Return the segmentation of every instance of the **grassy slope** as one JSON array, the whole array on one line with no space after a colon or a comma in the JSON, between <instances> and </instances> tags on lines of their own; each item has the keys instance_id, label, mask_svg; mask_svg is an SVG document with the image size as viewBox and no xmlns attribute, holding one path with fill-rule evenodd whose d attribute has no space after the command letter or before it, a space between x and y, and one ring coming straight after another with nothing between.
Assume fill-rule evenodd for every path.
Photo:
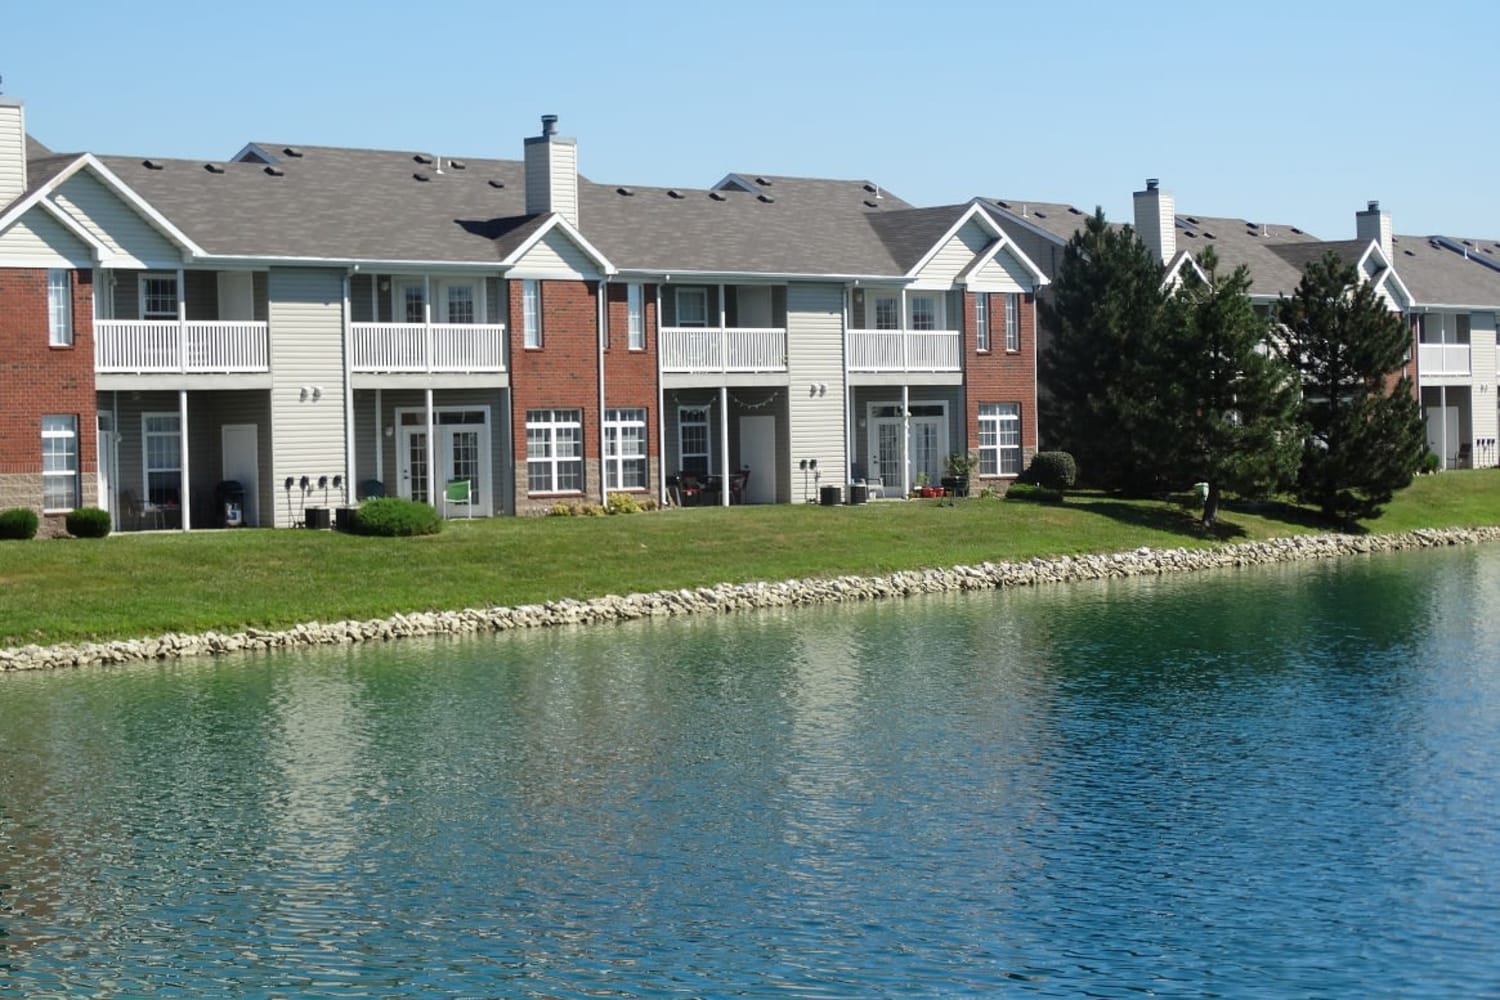
<instances>
[{"instance_id":1,"label":"grassy slope","mask_svg":"<svg viewBox=\"0 0 1500 1000\"><path fill-rule=\"evenodd\" d=\"M1206 545L1328 530L1302 509L1280 506L1224 511L1217 534L1206 537L1180 509L1160 502L1079 495L1060 508L994 501L879 503L857 508L798 505L701 509L596 519L496 519L453 522L438 536L415 539L374 539L295 530L116 535L104 540L0 543L0 646L106 638L386 616L394 612L526 603L729 582L852 574L1133 548ZM1370 529L1388 531L1500 523L1500 470L1476 470L1418 479Z\"/></svg>"}]
</instances>

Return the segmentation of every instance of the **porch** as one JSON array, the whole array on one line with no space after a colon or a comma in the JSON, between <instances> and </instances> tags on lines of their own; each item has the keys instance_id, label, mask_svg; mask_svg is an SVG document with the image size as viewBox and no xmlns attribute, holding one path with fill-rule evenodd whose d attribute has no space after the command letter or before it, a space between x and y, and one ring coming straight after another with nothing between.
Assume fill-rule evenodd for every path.
<instances>
[{"instance_id":1,"label":"porch","mask_svg":"<svg viewBox=\"0 0 1500 1000\"><path fill-rule=\"evenodd\" d=\"M661 371L670 374L719 374L786 373L788 363L786 289L785 285L672 284L661 287L659 345Z\"/></svg>"},{"instance_id":2,"label":"porch","mask_svg":"<svg viewBox=\"0 0 1500 1000\"><path fill-rule=\"evenodd\" d=\"M1427 449L1438 456L1440 469L1492 467L1500 460L1493 409L1489 409L1487 421L1483 414L1488 398L1477 399L1472 387L1465 385L1428 385L1421 389L1420 400L1426 428Z\"/></svg>"},{"instance_id":3,"label":"porch","mask_svg":"<svg viewBox=\"0 0 1500 1000\"><path fill-rule=\"evenodd\" d=\"M963 302L961 292L916 290L902 288L856 287L850 291L849 367L850 373L957 373L961 371Z\"/></svg>"},{"instance_id":4,"label":"porch","mask_svg":"<svg viewBox=\"0 0 1500 1000\"><path fill-rule=\"evenodd\" d=\"M106 270L96 298L95 343L95 371L100 374L251 374L269 372L269 338L266 272L179 269L174 271Z\"/></svg>"},{"instance_id":5,"label":"porch","mask_svg":"<svg viewBox=\"0 0 1500 1000\"><path fill-rule=\"evenodd\" d=\"M675 389L664 392L661 496L668 502L729 506L731 501L756 504L792 502L791 484L779 473L790 465L789 400L785 387L745 385L732 387ZM685 479L690 484L691 496L682 492Z\"/></svg>"},{"instance_id":6,"label":"porch","mask_svg":"<svg viewBox=\"0 0 1500 1000\"><path fill-rule=\"evenodd\" d=\"M505 325L500 323L401 323L357 322L352 324L352 370L357 373L505 373Z\"/></svg>"},{"instance_id":7,"label":"porch","mask_svg":"<svg viewBox=\"0 0 1500 1000\"><path fill-rule=\"evenodd\" d=\"M878 480L885 497L904 497L921 485L939 486L945 474L948 455L970 450L965 438L965 414L961 387L923 384L917 385L852 387L850 394L851 481Z\"/></svg>"}]
</instances>

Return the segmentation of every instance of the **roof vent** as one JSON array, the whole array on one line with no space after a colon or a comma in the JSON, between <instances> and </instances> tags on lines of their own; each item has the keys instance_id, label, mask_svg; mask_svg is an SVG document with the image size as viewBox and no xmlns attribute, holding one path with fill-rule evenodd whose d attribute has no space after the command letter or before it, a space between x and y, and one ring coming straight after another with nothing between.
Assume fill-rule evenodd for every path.
<instances>
[{"instance_id":1,"label":"roof vent","mask_svg":"<svg viewBox=\"0 0 1500 1000\"><path fill-rule=\"evenodd\" d=\"M867 199L862 202L866 207L873 208L880 208L880 203L872 199Z\"/></svg>"},{"instance_id":2,"label":"roof vent","mask_svg":"<svg viewBox=\"0 0 1500 1000\"><path fill-rule=\"evenodd\" d=\"M1197 218L1189 216L1185 216L1185 221L1189 224L1196 225L1200 222Z\"/></svg>"},{"instance_id":3,"label":"roof vent","mask_svg":"<svg viewBox=\"0 0 1500 1000\"><path fill-rule=\"evenodd\" d=\"M635 193L631 187L621 186L616 189L618 195L629 197L634 195Z\"/></svg>"},{"instance_id":4,"label":"roof vent","mask_svg":"<svg viewBox=\"0 0 1500 1000\"><path fill-rule=\"evenodd\" d=\"M431 180L430 176L419 171L412 174L413 178L418 181L423 182L427 182Z\"/></svg>"},{"instance_id":5,"label":"roof vent","mask_svg":"<svg viewBox=\"0 0 1500 1000\"><path fill-rule=\"evenodd\" d=\"M681 199L685 196L681 192L675 189L669 189L666 193L669 198L676 199Z\"/></svg>"},{"instance_id":6,"label":"roof vent","mask_svg":"<svg viewBox=\"0 0 1500 1000\"><path fill-rule=\"evenodd\" d=\"M459 160L449 159L448 164L451 169L458 170L462 170L466 169L466 162Z\"/></svg>"},{"instance_id":7,"label":"roof vent","mask_svg":"<svg viewBox=\"0 0 1500 1000\"><path fill-rule=\"evenodd\" d=\"M1009 203L1003 200L996 199L996 204L1000 207L1007 210L1011 207Z\"/></svg>"},{"instance_id":8,"label":"roof vent","mask_svg":"<svg viewBox=\"0 0 1500 1000\"><path fill-rule=\"evenodd\" d=\"M557 128L558 116L555 114L541 114L542 136L551 136L557 134Z\"/></svg>"},{"instance_id":9,"label":"roof vent","mask_svg":"<svg viewBox=\"0 0 1500 1000\"><path fill-rule=\"evenodd\" d=\"M431 156L426 154L418 153L412 157L415 162L424 165L430 165L434 163L434 158Z\"/></svg>"},{"instance_id":10,"label":"roof vent","mask_svg":"<svg viewBox=\"0 0 1500 1000\"><path fill-rule=\"evenodd\" d=\"M722 202L726 200L726 195L718 191L709 191L709 197L713 200Z\"/></svg>"},{"instance_id":11,"label":"roof vent","mask_svg":"<svg viewBox=\"0 0 1500 1000\"><path fill-rule=\"evenodd\" d=\"M1202 235L1206 238L1211 240L1216 239L1216 235L1211 232L1205 230Z\"/></svg>"},{"instance_id":12,"label":"roof vent","mask_svg":"<svg viewBox=\"0 0 1500 1000\"><path fill-rule=\"evenodd\" d=\"M1183 235L1188 238L1196 238L1198 234L1192 230L1186 230Z\"/></svg>"},{"instance_id":13,"label":"roof vent","mask_svg":"<svg viewBox=\"0 0 1500 1000\"><path fill-rule=\"evenodd\" d=\"M757 197L760 202L768 204L774 203L775 199L769 195L763 194L759 194Z\"/></svg>"},{"instance_id":14,"label":"roof vent","mask_svg":"<svg viewBox=\"0 0 1500 1000\"><path fill-rule=\"evenodd\" d=\"M759 176L755 178L755 184L765 187L772 186L772 181L764 177Z\"/></svg>"},{"instance_id":15,"label":"roof vent","mask_svg":"<svg viewBox=\"0 0 1500 1000\"><path fill-rule=\"evenodd\" d=\"M1081 210L1071 205L1067 207L1070 214L1079 215L1083 214Z\"/></svg>"},{"instance_id":16,"label":"roof vent","mask_svg":"<svg viewBox=\"0 0 1500 1000\"><path fill-rule=\"evenodd\" d=\"M295 147L288 146L283 148L282 153L289 157L300 158L304 155L302 151Z\"/></svg>"},{"instance_id":17,"label":"roof vent","mask_svg":"<svg viewBox=\"0 0 1500 1000\"><path fill-rule=\"evenodd\" d=\"M158 161L150 159L146 159L142 161L142 166L149 170L162 170L164 165Z\"/></svg>"},{"instance_id":18,"label":"roof vent","mask_svg":"<svg viewBox=\"0 0 1500 1000\"><path fill-rule=\"evenodd\" d=\"M204 168L207 172L215 174L223 174L225 170L224 166L220 164L212 162L204 163Z\"/></svg>"},{"instance_id":19,"label":"roof vent","mask_svg":"<svg viewBox=\"0 0 1500 1000\"><path fill-rule=\"evenodd\" d=\"M491 178L488 183L491 187L497 189L501 189L505 188L505 183L500 180Z\"/></svg>"},{"instance_id":20,"label":"roof vent","mask_svg":"<svg viewBox=\"0 0 1500 1000\"><path fill-rule=\"evenodd\" d=\"M1290 231L1295 234L1302 235L1303 231L1298 228L1294 226L1295 227L1290 227Z\"/></svg>"},{"instance_id":21,"label":"roof vent","mask_svg":"<svg viewBox=\"0 0 1500 1000\"><path fill-rule=\"evenodd\" d=\"M1404 249L1403 253L1407 256L1415 257L1415 253L1409 249Z\"/></svg>"},{"instance_id":22,"label":"roof vent","mask_svg":"<svg viewBox=\"0 0 1500 1000\"><path fill-rule=\"evenodd\" d=\"M1033 213L1036 218L1040 219L1044 219L1047 217L1045 212L1038 210Z\"/></svg>"},{"instance_id":23,"label":"roof vent","mask_svg":"<svg viewBox=\"0 0 1500 1000\"><path fill-rule=\"evenodd\" d=\"M862 185L863 190L869 193L874 194L877 190L876 186L870 183L866 183Z\"/></svg>"},{"instance_id":24,"label":"roof vent","mask_svg":"<svg viewBox=\"0 0 1500 1000\"><path fill-rule=\"evenodd\" d=\"M265 174L275 177L279 177L284 175L284 170L273 165L268 165L263 168Z\"/></svg>"}]
</instances>

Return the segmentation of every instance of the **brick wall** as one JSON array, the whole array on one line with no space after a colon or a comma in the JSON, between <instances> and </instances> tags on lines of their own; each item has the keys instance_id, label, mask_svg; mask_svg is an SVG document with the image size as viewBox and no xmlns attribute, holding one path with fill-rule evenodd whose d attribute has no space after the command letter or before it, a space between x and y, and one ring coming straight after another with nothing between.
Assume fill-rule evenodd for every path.
<instances>
[{"instance_id":1,"label":"brick wall","mask_svg":"<svg viewBox=\"0 0 1500 1000\"><path fill-rule=\"evenodd\" d=\"M1019 304L1020 350L1012 352L1005 349L1005 295L989 294L988 311L991 351L982 353L977 350L975 301L978 293L965 293L964 352L966 399L966 432L971 450L977 449L979 439L978 416L980 403L1020 403L1023 468L1037 449L1036 353L1037 345L1035 296L1030 293L1021 295ZM1006 483L1013 477L984 477L989 480Z\"/></svg>"},{"instance_id":2,"label":"brick wall","mask_svg":"<svg viewBox=\"0 0 1500 1000\"><path fill-rule=\"evenodd\" d=\"M659 479L659 414L658 410L656 285L644 285L642 291L645 349L633 351L629 349L628 326L628 290L625 284L610 284L607 293L609 339L605 362L605 382L606 404L608 408L629 407L644 408L647 412L647 486L643 493L654 493Z\"/></svg>"},{"instance_id":3,"label":"brick wall","mask_svg":"<svg viewBox=\"0 0 1500 1000\"><path fill-rule=\"evenodd\" d=\"M542 348L528 350L524 345L522 281L509 281L509 311L507 335L510 339L513 452L515 467L515 509L519 515L545 509L558 498L555 494L532 494L528 493L526 413L531 409L574 409L581 410L585 460L584 499L598 498L600 415L598 411L597 328L597 281L546 280L539 282ZM578 499L577 494L565 494L565 499Z\"/></svg>"},{"instance_id":4,"label":"brick wall","mask_svg":"<svg viewBox=\"0 0 1500 1000\"><path fill-rule=\"evenodd\" d=\"M41 416L67 413L77 418L81 505L93 505L96 479L96 406L93 359L93 288L91 271L72 271L73 347L49 347L48 272L44 269L0 269L0 499L0 506L29 506L41 511ZM46 518L41 533L54 534L62 532L60 514Z\"/></svg>"}]
</instances>

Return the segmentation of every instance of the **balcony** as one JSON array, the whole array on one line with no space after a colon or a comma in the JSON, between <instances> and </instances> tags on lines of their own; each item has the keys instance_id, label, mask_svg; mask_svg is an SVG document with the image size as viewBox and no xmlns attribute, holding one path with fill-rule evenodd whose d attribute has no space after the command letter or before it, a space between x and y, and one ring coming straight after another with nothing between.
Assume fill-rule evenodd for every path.
<instances>
[{"instance_id":1,"label":"balcony","mask_svg":"<svg viewBox=\"0 0 1500 1000\"><path fill-rule=\"evenodd\" d=\"M786 328L744 328L662 327L659 338L662 371L668 373L740 373L785 372L787 368Z\"/></svg>"},{"instance_id":2,"label":"balcony","mask_svg":"<svg viewBox=\"0 0 1500 1000\"><path fill-rule=\"evenodd\" d=\"M1467 376L1471 374L1471 349L1469 344L1445 343L1421 343L1419 347L1419 375L1424 376Z\"/></svg>"},{"instance_id":3,"label":"balcony","mask_svg":"<svg viewBox=\"0 0 1500 1000\"><path fill-rule=\"evenodd\" d=\"M361 373L499 373L505 371L504 356L505 326L498 324L353 323L352 328L352 369Z\"/></svg>"},{"instance_id":4,"label":"balcony","mask_svg":"<svg viewBox=\"0 0 1500 1000\"><path fill-rule=\"evenodd\" d=\"M97 373L260 373L268 371L268 324L263 321L95 320L95 368Z\"/></svg>"},{"instance_id":5,"label":"balcony","mask_svg":"<svg viewBox=\"0 0 1500 1000\"><path fill-rule=\"evenodd\" d=\"M857 329L849 331L850 370L858 372L960 372L962 343L960 331L867 330Z\"/></svg>"}]
</instances>

